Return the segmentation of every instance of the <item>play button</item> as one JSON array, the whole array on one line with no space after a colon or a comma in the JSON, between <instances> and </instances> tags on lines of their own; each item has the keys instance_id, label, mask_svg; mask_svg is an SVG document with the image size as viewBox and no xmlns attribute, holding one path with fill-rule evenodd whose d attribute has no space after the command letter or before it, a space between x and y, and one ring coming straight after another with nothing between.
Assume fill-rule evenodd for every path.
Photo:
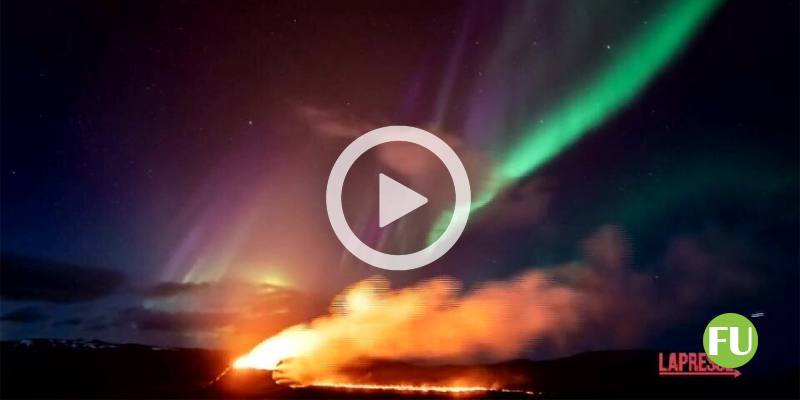
<instances>
[{"instance_id":1,"label":"play button","mask_svg":"<svg viewBox=\"0 0 800 400\"><path fill-rule=\"evenodd\" d=\"M347 146L334 163L327 183L325 200L327 212L333 231L344 247L360 260L375 267L390 270L407 270L422 267L442 257L456 242L465 228L470 212L471 191L466 170L457 155L449 145L439 137L421 129L407 126L387 126L363 134ZM382 252L367 245L352 231L345 217L342 205L342 190L348 172L359 157L372 148L390 142L403 142L416 144L428 150L441 160L452 179L455 197L450 220L447 226L438 238L426 247L415 252L406 254L391 254ZM383 228L429 202L427 198L384 174L379 174L378 225ZM373 192L363 194L367 196L375 196Z\"/></svg>"},{"instance_id":2,"label":"play button","mask_svg":"<svg viewBox=\"0 0 800 400\"><path fill-rule=\"evenodd\" d=\"M383 174L379 174L379 227L382 228L420 207L428 202L427 198L412 190L393 179Z\"/></svg>"}]
</instances>

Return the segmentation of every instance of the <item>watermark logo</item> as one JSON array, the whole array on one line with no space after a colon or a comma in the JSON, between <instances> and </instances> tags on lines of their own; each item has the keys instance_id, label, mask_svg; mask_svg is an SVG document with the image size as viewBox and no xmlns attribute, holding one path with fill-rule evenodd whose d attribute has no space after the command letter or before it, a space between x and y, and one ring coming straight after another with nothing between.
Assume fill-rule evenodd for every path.
<instances>
[{"instance_id":1,"label":"watermark logo","mask_svg":"<svg viewBox=\"0 0 800 400\"><path fill-rule=\"evenodd\" d=\"M740 314L732 313L725 313L713 318L706 328L703 337L703 345L709 359L717 365L728 368L736 368L744 365L752 359L756 352L758 345L758 335L755 327L750 320Z\"/></svg>"},{"instance_id":2,"label":"watermark logo","mask_svg":"<svg viewBox=\"0 0 800 400\"><path fill-rule=\"evenodd\" d=\"M669 377L681 377L708 376L738 378L741 374L738 370L720 366L710 361L708 357L705 353L688 352L671 352L669 353L659 353L658 358L659 375Z\"/></svg>"}]
</instances>

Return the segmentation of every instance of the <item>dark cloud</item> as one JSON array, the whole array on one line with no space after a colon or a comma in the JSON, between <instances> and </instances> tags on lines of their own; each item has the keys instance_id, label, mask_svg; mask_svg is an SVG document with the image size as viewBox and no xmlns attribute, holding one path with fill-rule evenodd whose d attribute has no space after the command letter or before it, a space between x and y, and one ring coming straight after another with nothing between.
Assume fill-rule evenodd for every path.
<instances>
[{"instance_id":1,"label":"dark cloud","mask_svg":"<svg viewBox=\"0 0 800 400\"><path fill-rule=\"evenodd\" d=\"M52 326L77 326L82 324L83 322L83 318L80 318L76 317L74 318L70 318L57 321L53 322Z\"/></svg>"},{"instance_id":2,"label":"dark cloud","mask_svg":"<svg viewBox=\"0 0 800 400\"><path fill-rule=\"evenodd\" d=\"M661 259L653 266L637 266L633 257L633 244L619 226L608 225L601 227L582 243L582 257L577 261L545 269L547 276L564 289L573 293L578 300L569 309L559 313L559 319L579 321L571 328L554 331L554 336L545 339L553 341L537 352L546 353L559 347L567 353L595 348L621 348L639 345L648 334L661 332L671 326L693 322L698 312L705 319L703 312L733 298L751 295L760 284L756 276L729 254L719 252L698 236L677 236Z\"/></svg>"},{"instance_id":3,"label":"dark cloud","mask_svg":"<svg viewBox=\"0 0 800 400\"><path fill-rule=\"evenodd\" d=\"M543 178L536 177L525 181L511 187L499 194L490 207L486 216L480 219L481 227L490 231L507 230L529 227L539 223L547 216L553 195L554 185Z\"/></svg>"},{"instance_id":4,"label":"dark cloud","mask_svg":"<svg viewBox=\"0 0 800 400\"><path fill-rule=\"evenodd\" d=\"M94 300L113 294L119 290L125 281L124 276L119 272L103 268L74 265L9 255L3 255L0 267L0 297L5 300L38 301L44 301L58 303L70 303Z\"/></svg>"},{"instance_id":5,"label":"dark cloud","mask_svg":"<svg viewBox=\"0 0 800 400\"><path fill-rule=\"evenodd\" d=\"M203 312L170 312L158 310L152 310L144 308L133 308L124 311L124 321L131 326L140 330L171 331L183 332L216 330L231 325L238 315L231 313Z\"/></svg>"},{"instance_id":6,"label":"dark cloud","mask_svg":"<svg viewBox=\"0 0 800 400\"><path fill-rule=\"evenodd\" d=\"M118 327L122 325L123 321L109 322L105 317L99 317L92 321L86 321L83 328L87 331L92 332L101 332L109 330L109 329Z\"/></svg>"},{"instance_id":7,"label":"dark cloud","mask_svg":"<svg viewBox=\"0 0 800 400\"><path fill-rule=\"evenodd\" d=\"M223 280L215 282L194 283L162 282L146 289L141 292L144 299L141 306L124 309L109 320L112 329L124 330L127 334L145 336L174 337L184 345L194 345L197 338L202 338L202 344L244 351L269 336L288 326L302 321L325 310L307 294L288 287L234 280Z\"/></svg>"},{"instance_id":8,"label":"dark cloud","mask_svg":"<svg viewBox=\"0 0 800 400\"><path fill-rule=\"evenodd\" d=\"M46 314L36 307L28 306L4 314L0 317L0 321L6 322L25 323L34 323L48 320L50 317Z\"/></svg>"},{"instance_id":9,"label":"dark cloud","mask_svg":"<svg viewBox=\"0 0 800 400\"><path fill-rule=\"evenodd\" d=\"M143 295L147 298L156 298L173 297L209 288L210 283L191 283L169 282L161 282L153 286L144 290Z\"/></svg>"},{"instance_id":10,"label":"dark cloud","mask_svg":"<svg viewBox=\"0 0 800 400\"><path fill-rule=\"evenodd\" d=\"M169 282L161 282L143 291L143 296L154 304L167 304L171 307L186 310L189 306L193 311L212 312L252 313L257 312L272 311L284 308L288 305L299 305L302 301L303 295L291 288L268 284L257 284L240 281L225 280L217 282L189 283Z\"/></svg>"}]
</instances>

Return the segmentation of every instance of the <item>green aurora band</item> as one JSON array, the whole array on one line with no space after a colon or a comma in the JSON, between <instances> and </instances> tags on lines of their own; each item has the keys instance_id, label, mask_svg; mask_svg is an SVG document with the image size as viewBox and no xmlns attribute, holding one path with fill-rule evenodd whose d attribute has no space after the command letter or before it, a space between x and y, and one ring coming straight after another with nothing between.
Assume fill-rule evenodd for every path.
<instances>
[{"instance_id":1,"label":"green aurora band","mask_svg":"<svg viewBox=\"0 0 800 400\"><path fill-rule=\"evenodd\" d=\"M683 0L670 2L645 29L627 43L619 54L600 70L584 87L568 96L540 121L530 123L510 149L498 157L491 179L473 199L470 211L475 212L488 204L500 193L515 182L537 170L630 103L647 85L686 45L706 20L722 2L717 0ZM440 236L451 220L452 212L445 212L437 221L428 236L428 245Z\"/></svg>"}]
</instances>

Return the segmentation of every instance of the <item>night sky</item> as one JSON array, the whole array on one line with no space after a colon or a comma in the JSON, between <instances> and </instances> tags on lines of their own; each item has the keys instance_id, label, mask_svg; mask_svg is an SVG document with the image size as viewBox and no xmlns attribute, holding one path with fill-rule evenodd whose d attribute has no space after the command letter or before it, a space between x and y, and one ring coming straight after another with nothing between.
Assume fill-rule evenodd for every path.
<instances>
[{"instance_id":1,"label":"night sky","mask_svg":"<svg viewBox=\"0 0 800 400\"><path fill-rule=\"evenodd\" d=\"M453 276L469 288L491 279L508 279L528 269L575 267L573 274L611 264L647 281L647 299L635 291L614 293L614 301L642 305L607 317L607 326L638 326L644 332L631 341L577 338L571 350L638 347L697 352L704 326L721 312L758 313L761 360L797 363L798 337L798 203L798 70L798 3L791 1L757 2L412 2L38 2L2 3L2 300L2 339L33 337L96 338L110 341L243 349L284 327L323 312L331 297L353 282L381 273L397 287L440 275ZM474 206L466 231L454 248L436 263L414 271L389 273L361 263L344 250L330 229L324 206L325 182L335 158L354 137L384 125L414 125L440 135L459 153L471 177ZM408 252L435 238L452 196L440 166L418 150L396 146L368 153L347 179L345 203L349 224L364 241L391 251ZM377 228L377 171L390 170L432 198L432 208L382 230Z\"/></svg>"}]
</instances>

